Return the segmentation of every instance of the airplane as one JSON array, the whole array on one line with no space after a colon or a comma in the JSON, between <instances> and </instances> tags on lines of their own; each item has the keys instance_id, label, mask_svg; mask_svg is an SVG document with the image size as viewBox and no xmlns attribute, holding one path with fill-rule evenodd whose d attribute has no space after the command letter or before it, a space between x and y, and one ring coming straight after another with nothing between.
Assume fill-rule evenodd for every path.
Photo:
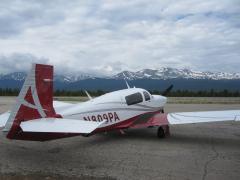
<instances>
[{"instance_id":1,"label":"airplane","mask_svg":"<svg viewBox=\"0 0 240 180\"><path fill-rule=\"evenodd\" d=\"M127 129L136 128L140 128L157 127L157 136L162 139L170 134L169 125L225 121L240 121L240 110L213 111L193 112L164 113L164 107L167 102L167 97L164 96L172 89L172 85L161 95L152 95L147 90L139 88L131 88L127 83L127 89L120 90L108 93L98 97L93 98L87 93L89 100L85 102L77 103L68 103L53 100L53 66L42 64L33 64L31 70L28 74L21 90L11 111L6 112L0 115L0 127L5 137L11 140L20 140L45 141L81 135L85 137L98 133L112 131L116 130L122 133Z\"/></svg>"}]
</instances>

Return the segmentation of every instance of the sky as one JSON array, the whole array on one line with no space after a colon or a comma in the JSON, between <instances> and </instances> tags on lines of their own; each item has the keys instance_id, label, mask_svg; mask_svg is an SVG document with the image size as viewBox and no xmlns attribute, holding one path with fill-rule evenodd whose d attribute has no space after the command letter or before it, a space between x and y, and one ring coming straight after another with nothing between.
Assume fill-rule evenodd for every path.
<instances>
[{"instance_id":1,"label":"sky","mask_svg":"<svg viewBox=\"0 0 240 180\"><path fill-rule=\"evenodd\" d=\"M147 68L156 69L161 67L184 68L189 68L193 70L206 71L240 72L240 0L124 0L89 0L85 1L79 0L10 0L0 0L0 73L6 73L18 71L25 71L30 68L30 63L45 63L54 65L57 73L72 74L85 73L107 75L115 74L123 70L135 71Z\"/></svg>"}]
</instances>

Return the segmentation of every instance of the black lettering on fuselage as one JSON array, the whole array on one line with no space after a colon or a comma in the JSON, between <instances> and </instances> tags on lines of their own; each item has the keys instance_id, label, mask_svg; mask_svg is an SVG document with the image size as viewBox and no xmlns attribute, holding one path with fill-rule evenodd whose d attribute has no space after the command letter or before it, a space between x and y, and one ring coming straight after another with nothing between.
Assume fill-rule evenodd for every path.
<instances>
[{"instance_id":1,"label":"black lettering on fuselage","mask_svg":"<svg viewBox=\"0 0 240 180\"><path fill-rule=\"evenodd\" d=\"M98 122L104 121L103 120L103 119L101 115L97 115Z\"/></svg>"},{"instance_id":2,"label":"black lettering on fuselage","mask_svg":"<svg viewBox=\"0 0 240 180\"><path fill-rule=\"evenodd\" d=\"M120 121L120 119L117 114L118 113L114 112L114 117L115 121Z\"/></svg>"},{"instance_id":3,"label":"black lettering on fuselage","mask_svg":"<svg viewBox=\"0 0 240 180\"><path fill-rule=\"evenodd\" d=\"M109 121L112 122L113 118L113 114L112 113L108 113Z\"/></svg>"},{"instance_id":4,"label":"black lettering on fuselage","mask_svg":"<svg viewBox=\"0 0 240 180\"><path fill-rule=\"evenodd\" d=\"M96 121L100 122L104 120L106 120L108 124L109 123L116 122L120 121L120 119L117 113L115 112L111 112L107 113L94 115L88 115L83 117L84 120L87 121Z\"/></svg>"}]
</instances>

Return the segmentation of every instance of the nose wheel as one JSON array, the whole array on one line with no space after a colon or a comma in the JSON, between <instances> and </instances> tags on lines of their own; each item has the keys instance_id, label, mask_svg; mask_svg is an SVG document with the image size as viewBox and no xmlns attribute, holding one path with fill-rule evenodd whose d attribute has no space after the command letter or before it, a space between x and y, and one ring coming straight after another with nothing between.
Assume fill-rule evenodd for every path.
<instances>
[{"instance_id":1,"label":"nose wheel","mask_svg":"<svg viewBox=\"0 0 240 180\"><path fill-rule=\"evenodd\" d=\"M157 131L157 134L158 138L165 138L165 133L163 128L161 127L159 127Z\"/></svg>"},{"instance_id":2,"label":"nose wheel","mask_svg":"<svg viewBox=\"0 0 240 180\"><path fill-rule=\"evenodd\" d=\"M169 135L170 135L169 126L167 125L165 126L160 126L157 131L157 134L158 138L164 138Z\"/></svg>"},{"instance_id":3,"label":"nose wheel","mask_svg":"<svg viewBox=\"0 0 240 180\"><path fill-rule=\"evenodd\" d=\"M165 112L163 108L161 111L161 113L164 113Z\"/></svg>"}]
</instances>

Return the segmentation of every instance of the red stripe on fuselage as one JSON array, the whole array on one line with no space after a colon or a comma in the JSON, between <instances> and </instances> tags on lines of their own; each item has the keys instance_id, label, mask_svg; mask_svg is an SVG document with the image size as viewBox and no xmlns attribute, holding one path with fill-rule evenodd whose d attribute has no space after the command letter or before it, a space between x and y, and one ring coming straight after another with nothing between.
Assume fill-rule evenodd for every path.
<instances>
[{"instance_id":1,"label":"red stripe on fuselage","mask_svg":"<svg viewBox=\"0 0 240 180\"><path fill-rule=\"evenodd\" d=\"M167 120L166 115L161 113L160 111L156 111L154 112L149 112L138 115L131 118L115 124L108 126L96 129L92 134L101 132L114 130L119 129L134 128L138 128L150 126L154 126L167 125L169 124ZM151 115L151 117L150 117L143 122L141 119L139 119L145 115ZM137 121L139 120L141 120L138 124ZM158 118L160 119L155 119Z\"/></svg>"}]
</instances>

